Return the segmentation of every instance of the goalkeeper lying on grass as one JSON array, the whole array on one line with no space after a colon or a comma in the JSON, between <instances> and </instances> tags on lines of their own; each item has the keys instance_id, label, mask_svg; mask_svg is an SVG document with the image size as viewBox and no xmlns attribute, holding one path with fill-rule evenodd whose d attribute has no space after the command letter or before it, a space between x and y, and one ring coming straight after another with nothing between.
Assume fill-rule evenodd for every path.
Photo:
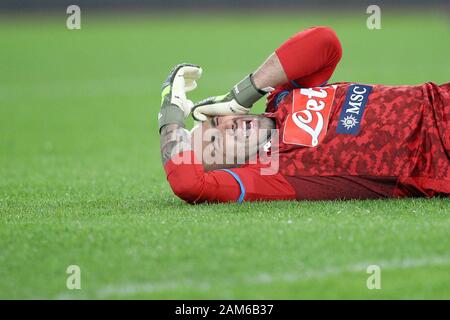
<instances>
[{"instance_id":1,"label":"goalkeeper lying on grass","mask_svg":"<svg viewBox=\"0 0 450 320\"><path fill-rule=\"evenodd\" d=\"M194 89L202 70L197 66L185 64L176 66L163 85L162 106L158 117L161 137L161 151L167 178L175 194L189 203L270 200L368 199L373 198L450 196L450 83L439 86L433 83L414 86L391 86L342 83L327 84L341 57L342 51L340 43L334 31L325 27L316 27L300 32L281 45L258 69L236 85L228 94L203 100L194 106L185 93ZM259 115L248 115L252 105L268 93L266 113ZM191 132L184 129L184 120L192 112L194 118L200 122Z\"/></svg>"}]
</instances>

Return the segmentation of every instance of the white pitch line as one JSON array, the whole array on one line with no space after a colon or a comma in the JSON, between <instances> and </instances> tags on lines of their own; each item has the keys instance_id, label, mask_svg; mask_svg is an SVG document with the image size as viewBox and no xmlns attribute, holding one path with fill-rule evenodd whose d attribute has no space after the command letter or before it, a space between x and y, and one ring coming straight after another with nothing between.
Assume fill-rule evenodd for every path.
<instances>
[{"instance_id":1,"label":"white pitch line","mask_svg":"<svg viewBox=\"0 0 450 320\"><path fill-rule=\"evenodd\" d=\"M286 273L274 274L262 272L254 276L243 279L227 279L227 285L252 284L267 284L279 282L292 282L304 280L324 278L348 272L366 272L366 268L370 265L379 265L382 271L384 270L407 269L426 266L441 266L450 264L450 257L446 256L436 256L438 257L397 260L387 260L368 262L363 262L337 268L331 267L319 270L301 270L297 273ZM126 283L119 285L109 285L95 292L93 298L100 299L105 299L113 297L121 297L132 296L137 294L156 293L171 290L187 289L199 292L208 292L213 286L210 281L196 281L192 279L183 279L176 281L167 281L134 283ZM57 296L56 299L72 299L70 293L66 292Z\"/></svg>"},{"instance_id":2,"label":"white pitch line","mask_svg":"<svg viewBox=\"0 0 450 320\"><path fill-rule=\"evenodd\" d=\"M301 270L297 273L287 273L277 274L261 273L253 278L246 279L248 283L254 284L280 282L278 281L290 282L313 279L318 279L336 275L348 272L366 272L367 267L370 265L379 265L382 271L385 270L406 269L427 266L433 266L450 265L450 257L434 257L430 258L410 259L401 260L381 261L367 262L354 264L338 268L330 267L319 270L306 270L302 272Z\"/></svg>"}]
</instances>

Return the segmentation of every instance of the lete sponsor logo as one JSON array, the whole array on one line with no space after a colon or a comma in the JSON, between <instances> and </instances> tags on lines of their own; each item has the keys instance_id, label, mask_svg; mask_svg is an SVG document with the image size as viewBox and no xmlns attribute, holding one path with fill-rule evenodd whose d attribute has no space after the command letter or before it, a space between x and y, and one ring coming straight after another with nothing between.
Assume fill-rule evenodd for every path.
<instances>
[{"instance_id":1,"label":"lete sponsor logo","mask_svg":"<svg viewBox=\"0 0 450 320\"><path fill-rule=\"evenodd\" d=\"M287 144L293 144L311 147L317 146L324 138L327 131L331 109L333 103L336 86L334 85L328 87L295 89L293 92L292 113L286 118L283 136L283 142Z\"/></svg>"}]
</instances>

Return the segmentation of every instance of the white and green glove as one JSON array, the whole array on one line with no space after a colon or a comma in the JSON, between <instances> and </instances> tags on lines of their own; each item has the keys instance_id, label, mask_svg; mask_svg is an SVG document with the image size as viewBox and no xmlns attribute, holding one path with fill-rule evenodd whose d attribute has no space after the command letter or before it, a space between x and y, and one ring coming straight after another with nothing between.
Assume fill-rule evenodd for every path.
<instances>
[{"instance_id":1,"label":"white and green glove","mask_svg":"<svg viewBox=\"0 0 450 320\"><path fill-rule=\"evenodd\" d=\"M255 85L252 78L252 74L250 74L232 88L230 92L224 95L211 97L205 99L195 104L192 110L192 115L195 120L200 121L204 121L208 118L205 116L225 115L248 114L253 104L266 94L269 91L258 89Z\"/></svg>"},{"instance_id":2,"label":"white and green glove","mask_svg":"<svg viewBox=\"0 0 450 320\"><path fill-rule=\"evenodd\" d=\"M177 124L184 128L185 118L189 115L193 106L193 102L186 97L186 93L194 90L197 86L196 80L200 78L202 73L202 69L199 66L191 64L184 63L178 65L173 68L168 77L162 86L161 105L161 109L158 115L159 130L160 132L162 127L168 124Z\"/></svg>"}]
</instances>

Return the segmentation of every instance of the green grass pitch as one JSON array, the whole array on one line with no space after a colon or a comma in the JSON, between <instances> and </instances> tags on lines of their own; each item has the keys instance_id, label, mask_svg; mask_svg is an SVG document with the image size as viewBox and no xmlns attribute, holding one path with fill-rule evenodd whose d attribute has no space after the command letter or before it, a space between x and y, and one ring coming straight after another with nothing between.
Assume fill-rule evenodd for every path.
<instances>
[{"instance_id":1,"label":"green grass pitch","mask_svg":"<svg viewBox=\"0 0 450 320\"><path fill-rule=\"evenodd\" d=\"M407 13L382 11L382 30L367 30L365 11L340 14L333 12L302 12L297 13L217 14L107 16L82 11L82 30L68 31L65 26L65 12L51 16L1 17L0 23L0 298L39 298L62 299L102 298L288 298L450 298L450 203L448 199L422 199L374 201L255 203L189 206L174 196L165 180L160 159L156 117L160 100L160 86L172 66L180 62L194 62L204 67L204 75L192 96L194 100L224 92L253 69L287 37L299 30L314 25L328 25L336 29L343 42L344 57L332 80L393 84L415 84L428 81L448 82L450 45L447 17L430 12ZM381 266L381 290L368 290L366 267L373 264ZM70 264L81 267L81 290L68 290L66 269ZM257 111L263 110L263 103L258 103Z\"/></svg>"}]
</instances>

